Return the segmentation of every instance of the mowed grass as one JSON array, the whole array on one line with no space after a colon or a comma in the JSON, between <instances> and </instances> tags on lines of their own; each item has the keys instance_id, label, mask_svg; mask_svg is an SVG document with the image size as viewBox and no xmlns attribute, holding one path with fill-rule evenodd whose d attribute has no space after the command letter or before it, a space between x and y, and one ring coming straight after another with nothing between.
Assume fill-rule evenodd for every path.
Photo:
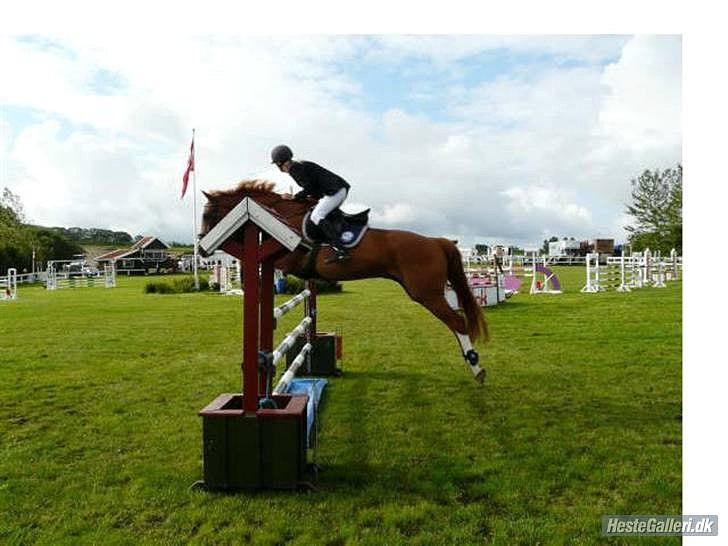
<instances>
[{"instance_id":1,"label":"mowed grass","mask_svg":"<svg viewBox=\"0 0 728 546\"><path fill-rule=\"evenodd\" d=\"M318 460L323 467L315 491L220 494L189 489L202 475L201 420L196 413L220 393L240 391L241 299L210 294L146 295L141 292L146 279L121 277L117 289L46 290L21 286L18 301L0 304L0 544L496 544L633 543L635 539L609 540L599 534L603 514L681 514L681 282L628 293L580 294L585 268L558 268L566 294L512 297L506 304L485 310L493 340L480 351L489 373L484 387L477 386L459 356L454 336L391 281L375 280L344 283L344 293L320 296L319 329L343 332L345 376L333 380L324 397ZM298 311L286 315L276 339L301 319ZM654 543L680 543L678 538L659 538Z\"/></svg>"}]
</instances>

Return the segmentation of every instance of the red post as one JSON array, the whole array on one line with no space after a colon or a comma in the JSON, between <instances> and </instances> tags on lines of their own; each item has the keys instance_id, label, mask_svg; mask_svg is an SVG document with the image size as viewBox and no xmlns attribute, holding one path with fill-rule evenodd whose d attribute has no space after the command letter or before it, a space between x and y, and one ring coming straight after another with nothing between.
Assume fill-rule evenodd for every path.
<instances>
[{"instance_id":1,"label":"red post","mask_svg":"<svg viewBox=\"0 0 728 546\"><path fill-rule=\"evenodd\" d=\"M272 259L264 259L261 265L260 322L260 351L269 352L273 350L273 341L274 319L273 315L274 299L274 268ZM266 387L266 379L265 374L260 374L259 379L259 392L264 394Z\"/></svg>"},{"instance_id":2,"label":"red post","mask_svg":"<svg viewBox=\"0 0 728 546\"><path fill-rule=\"evenodd\" d=\"M259 327L260 279L258 259L259 239L259 228L251 222L244 225L244 239L243 280L244 285L243 312L243 352L242 375L243 408L246 413L255 413L258 408L258 369Z\"/></svg>"}]
</instances>

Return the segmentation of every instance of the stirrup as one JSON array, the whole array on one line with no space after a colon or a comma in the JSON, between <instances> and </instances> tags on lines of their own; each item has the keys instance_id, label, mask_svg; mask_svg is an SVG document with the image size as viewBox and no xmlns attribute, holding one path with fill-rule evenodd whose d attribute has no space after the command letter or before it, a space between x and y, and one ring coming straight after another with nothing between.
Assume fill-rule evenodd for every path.
<instances>
[{"instance_id":1,"label":"stirrup","mask_svg":"<svg viewBox=\"0 0 728 546\"><path fill-rule=\"evenodd\" d=\"M334 252L332 256L326 259L325 263L341 263L350 259L352 255L345 249L338 248L331 245L331 248Z\"/></svg>"}]
</instances>

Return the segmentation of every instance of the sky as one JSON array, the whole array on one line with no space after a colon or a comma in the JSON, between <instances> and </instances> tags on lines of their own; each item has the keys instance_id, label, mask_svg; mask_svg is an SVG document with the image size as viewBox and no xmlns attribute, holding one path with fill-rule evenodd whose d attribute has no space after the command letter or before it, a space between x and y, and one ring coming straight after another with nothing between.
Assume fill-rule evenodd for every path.
<instances>
[{"instance_id":1,"label":"sky","mask_svg":"<svg viewBox=\"0 0 728 546\"><path fill-rule=\"evenodd\" d=\"M480 243L538 247L549 236L624 240L631 181L646 169L669 169L682 162L682 38L678 35L287 35L182 34L174 36L68 33L21 33L0 38L0 185L20 195L28 221L41 225L95 227L158 236L167 241L192 242L192 194L180 199L181 179L186 165L192 130L196 130L196 177L199 211L204 200L199 191L231 188L243 179L268 178L285 192L296 183L270 166L269 152L276 144L289 144L298 158L314 161L344 177L352 187L344 209L352 212L371 206L371 225L457 239L463 248Z\"/></svg>"}]
</instances>

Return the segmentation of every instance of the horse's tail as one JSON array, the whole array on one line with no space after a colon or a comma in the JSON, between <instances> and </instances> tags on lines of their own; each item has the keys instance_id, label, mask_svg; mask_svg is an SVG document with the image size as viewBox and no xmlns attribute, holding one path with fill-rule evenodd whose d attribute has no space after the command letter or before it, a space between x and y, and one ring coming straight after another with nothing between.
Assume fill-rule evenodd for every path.
<instances>
[{"instance_id":1,"label":"horse's tail","mask_svg":"<svg viewBox=\"0 0 728 546\"><path fill-rule=\"evenodd\" d=\"M471 340L473 342L482 337L485 342L489 339L488 327L481 309L474 297L468 283L463 266L461 256L457 247L452 241L445 239L441 239L443 242L442 246L447 258L447 267L448 279L457 296L465 315L468 333Z\"/></svg>"}]
</instances>

